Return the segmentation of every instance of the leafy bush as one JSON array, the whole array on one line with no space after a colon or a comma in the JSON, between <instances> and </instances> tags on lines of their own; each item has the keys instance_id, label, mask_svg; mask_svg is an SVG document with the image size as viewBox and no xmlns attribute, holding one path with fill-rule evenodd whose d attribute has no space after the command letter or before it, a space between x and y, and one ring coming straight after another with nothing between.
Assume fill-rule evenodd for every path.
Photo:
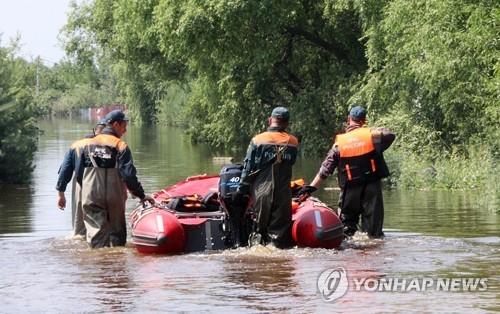
<instances>
[{"instance_id":1,"label":"leafy bush","mask_svg":"<svg viewBox=\"0 0 500 314\"><path fill-rule=\"evenodd\" d=\"M470 147L467 154L454 152L442 158L431 160L422 155L404 149L400 147L395 147L387 151L386 156L392 175L389 180L392 184L405 189L421 189L425 190L436 189L476 190L480 196L478 200L482 207L498 209L499 193L498 173L499 173L498 161L489 150L491 149L480 144Z\"/></svg>"},{"instance_id":2,"label":"leafy bush","mask_svg":"<svg viewBox=\"0 0 500 314\"><path fill-rule=\"evenodd\" d=\"M37 148L38 130L35 117L40 113L35 105L31 95L33 91L28 87L31 82L26 75L30 65L23 60L15 58L12 50L0 47L0 113L2 118L0 120L0 183L23 183L28 181L33 168L33 162L34 154Z\"/></svg>"}]
</instances>

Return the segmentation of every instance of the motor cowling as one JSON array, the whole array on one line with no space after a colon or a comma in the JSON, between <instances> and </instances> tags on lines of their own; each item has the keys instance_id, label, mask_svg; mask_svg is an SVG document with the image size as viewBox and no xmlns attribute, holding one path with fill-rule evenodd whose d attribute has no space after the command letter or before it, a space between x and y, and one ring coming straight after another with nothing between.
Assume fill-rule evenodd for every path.
<instances>
[{"instance_id":1,"label":"motor cowling","mask_svg":"<svg viewBox=\"0 0 500 314\"><path fill-rule=\"evenodd\" d=\"M231 164L223 167L220 172L219 189L219 195L224 207L227 210L232 207L232 196L236 191L239 185L243 168L243 164Z\"/></svg>"},{"instance_id":2,"label":"motor cowling","mask_svg":"<svg viewBox=\"0 0 500 314\"><path fill-rule=\"evenodd\" d=\"M233 202L233 196L236 192L239 186L241 180L241 176L243 168L243 164L231 164L223 167L220 172L219 189L219 196L221 205L228 215L232 241L234 246L246 246L248 243L248 236L250 232L252 222L246 212L248 202L240 203Z\"/></svg>"}]
</instances>

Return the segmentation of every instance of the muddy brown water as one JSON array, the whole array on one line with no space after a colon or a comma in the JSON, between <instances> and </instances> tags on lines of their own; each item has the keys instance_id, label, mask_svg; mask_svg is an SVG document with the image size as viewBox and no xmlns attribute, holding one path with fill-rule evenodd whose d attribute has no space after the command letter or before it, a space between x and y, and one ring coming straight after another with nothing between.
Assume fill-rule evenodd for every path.
<instances>
[{"instance_id":1,"label":"muddy brown water","mask_svg":"<svg viewBox=\"0 0 500 314\"><path fill-rule=\"evenodd\" d=\"M32 182L22 186L5 185L0 187L0 313L45 312L49 313L86 312L98 313L125 312L255 312L329 313L336 312L394 313L409 312L492 312L500 310L500 216L494 212L474 207L481 192L413 191L385 190L386 219L384 240L369 240L361 234L344 244L340 250L309 249L299 248L284 250L263 247L172 256L146 256L138 254L130 243L124 248L90 250L84 242L70 237L71 223L70 210L60 211L56 208L56 192L54 188L60 163L71 142L82 137L93 125L88 120L55 120L39 122L44 132L40 139ZM217 173L222 166L212 159L223 154L203 145L193 145L179 129L158 126L151 128L130 127L125 138L132 150L139 177L149 193L194 174ZM381 280L385 278L413 279L480 278L487 280L487 289L472 291L446 291L432 287L422 291L370 291L370 287L358 290L352 282L352 278ZM337 300L326 302L317 285L318 278L324 270L343 267L350 281L347 293ZM295 168L294 177L312 179L321 159L300 159ZM321 189L317 196L332 206L336 204L337 191ZM136 205L136 200L128 200L128 212ZM329 179L325 187L335 187L335 179Z\"/></svg>"}]
</instances>

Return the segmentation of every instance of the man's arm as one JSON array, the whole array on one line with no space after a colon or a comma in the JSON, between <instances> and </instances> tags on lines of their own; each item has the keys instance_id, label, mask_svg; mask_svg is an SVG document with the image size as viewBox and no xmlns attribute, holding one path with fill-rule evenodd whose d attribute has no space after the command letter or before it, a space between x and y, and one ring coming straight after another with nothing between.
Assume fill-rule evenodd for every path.
<instances>
[{"instance_id":1,"label":"man's arm","mask_svg":"<svg viewBox=\"0 0 500 314\"><path fill-rule=\"evenodd\" d=\"M118 155L118 166L120 174L127 187L130 192L141 200L145 199L145 193L143 188L137 177L137 172L135 166L134 166L131 152L129 148L125 147Z\"/></svg>"},{"instance_id":2,"label":"man's arm","mask_svg":"<svg viewBox=\"0 0 500 314\"><path fill-rule=\"evenodd\" d=\"M56 186L56 190L58 191L58 196L57 205L62 211L66 206L66 200L64 192L65 192L67 185L73 176L74 168L75 149L70 149L66 154L60 167L58 173L59 174Z\"/></svg>"},{"instance_id":3,"label":"man's arm","mask_svg":"<svg viewBox=\"0 0 500 314\"><path fill-rule=\"evenodd\" d=\"M56 190L61 192L65 192L68 183L70 182L73 175L74 169L74 156L75 152L74 149L70 149L66 154L60 167L58 173L59 174L56 186Z\"/></svg>"},{"instance_id":4,"label":"man's arm","mask_svg":"<svg viewBox=\"0 0 500 314\"><path fill-rule=\"evenodd\" d=\"M385 128L376 128L372 130L372 134L373 142L377 151L379 153L384 151L390 147L394 141L396 137L394 133L389 130Z\"/></svg>"},{"instance_id":5,"label":"man's arm","mask_svg":"<svg viewBox=\"0 0 500 314\"><path fill-rule=\"evenodd\" d=\"M326 178L332 174L337 166L339 161L339 153L336 145L334 145L329 151L327 155L322 163L318 172L313 180L310 185L311 186L318 188Z\"/></svg>"}]
</instances>

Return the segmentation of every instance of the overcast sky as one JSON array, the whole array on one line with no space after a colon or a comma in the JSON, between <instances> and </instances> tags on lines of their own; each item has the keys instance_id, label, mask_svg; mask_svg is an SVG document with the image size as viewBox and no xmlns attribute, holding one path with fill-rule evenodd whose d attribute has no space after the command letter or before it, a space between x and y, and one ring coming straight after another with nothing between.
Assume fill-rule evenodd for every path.
<instances>
[{"instance_id":1,"label":"overcast sky","mask_svg":"<svg viewBox=\"0 0 500 314\"><path fill-rule=\"evenodd\" d=\"M43 59L45 64L49 65L60 60L65 54L63 49L57 39L59 32L66 22L66 16L69 6L70 0L0 0L0 27L1 39L0 46L7 46L11 38L14 38L18 32L21 36L21 55L29 60L39 55Z\"/></svg>"}]
</instances>

